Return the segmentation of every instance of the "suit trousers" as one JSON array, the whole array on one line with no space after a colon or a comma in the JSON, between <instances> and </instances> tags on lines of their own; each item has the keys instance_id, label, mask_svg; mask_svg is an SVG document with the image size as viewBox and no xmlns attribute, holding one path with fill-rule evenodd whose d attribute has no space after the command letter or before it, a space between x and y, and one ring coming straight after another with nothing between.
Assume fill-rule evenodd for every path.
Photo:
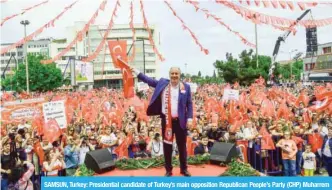
<instances>
[{"instance_id":1,"label":"suit trousers","mask_svg":"<svg viewBox=\"0 0 332 190\"><path fill-rule=\"evenodd\" d=\"M187 152L186 148L187 136L187 131L186 129L182 129L180 125L178 118L177 120L172 120L172 129L173 135L175 134L176 141L179 153L180 167L181 171L183 171L187 170ZM168 144L164 142L163 145L164 154L165 162L165 168L167 172L171 172L173 168L172 165L172 159L173 145ZM162 136L164 140L165 134L166 122L165 117L162 116Z\"/></svg>"},{"instance_id":2,"label":"suit trousers","mask_svg":"<svg viewBox=\"0 0 332 190\"><path fill-rule=\"evenodd\" d=\"M323 160L324 164L329 176L332 176L332 157L328 157L324 155L322 155Z\"/></svg>"}]
</instances>

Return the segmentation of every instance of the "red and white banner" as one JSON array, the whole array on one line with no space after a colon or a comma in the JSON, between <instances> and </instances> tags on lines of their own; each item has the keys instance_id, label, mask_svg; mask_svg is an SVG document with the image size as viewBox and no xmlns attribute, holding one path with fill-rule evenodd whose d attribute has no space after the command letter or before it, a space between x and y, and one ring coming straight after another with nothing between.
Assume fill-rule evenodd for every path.
<instances>
[{"instance_id":1,"label":"red and white banner","mask_svg":"<svg viewBox=\"0 0 332 190\"><path fill-rule=\"evenodd\" d=\"M101 10L103 11L107 3L107 0L104 0L100 5L98 9L96 11L92 16L88 22L80 32L79 31L73 41L68 44L67 47L53 58L48 60L42 60L41 63L46 64L48 64L58 60L69 51L70 51L73 46L79 41L82 41L83 39L83 34L84 36L89 29L91 24L94 24L95 20L97 17L100 9Z\"/></svg>"},{"instance_id":2,"label":"red and white banner","mask_svg":"<svg viewBox=\"0 0 332 190\"><path fill-rule=\"evenodd\" d=\"M207 55L209 54L209 50L203 47L201 43L198 40L196 36L191 30L189 27L188 28L182 19L181 19L172 7L170 3L166 1L164 1L165 3L169 8L172 12L175 17L180 21L184 30L188 30L188 31L194 40L196 44L200 47L201 51L202 51Z\"/></svg>"},{"instance_id":3,"label":"red and white banner","mask_svg":"<svg viewBox=\"0 0 332 190\"><path fill-rule=\"evenodd\" d=\"M332 3L330 2L319 2L300 0L291 1L271 0L248 0L245 2L241 0L238 2L244 5L261 7L264 6L264 8L287 9L294 10L297 6L302 10L304 10L311 7L315 7L320 4L323 5L332 5ZM225 0L223 1L228 1L226 0ZM231 0L227 0L229 1Z\"/></svg>"},{"instance_id":4,"label":"red and white banner","mask_svg":"<svg viewBox=\"0 0 332 190\"><path fill-rule=\"evenodd\" d=\"M254 11L249 9L235 4L230 1L218 0L216 0L216 2L234 10L236 13L240 15L247 20L251 20L253 23L260 24L283 26L287 27L292 26L297 22L296 20L285 18L274 16L272 16ZM330 25L332 24L332 19L330 16L330 18L315 20L302 20L298 22L298 25L300 25L307 28L316 27L321 27L325 26ZM271 2L273 6L277 6L277 2L275 1L271 1Z\"/></svg>"},{"instance_id":5,"label":"red and white banner","mask_svg":"<svg viewBox=\"0 0 332 190\"><path fill-rule=\"evenodd\" d=\"M144 4L142 0L140 0L140 7L143 19L144 25L144 26L146 29L148 31L150 44L151 44L154 51L158 57L160 61L164 61L165 60L161 53L159 51L156 47L155 43L153 39L152 33L145 15L144 8Z\"/></svg>"},{"instance_id":6,"label":"red and white banner","mask_svg":"<svg viewBox=\"0 0 332 190\"><path fill-rule=\"evenodd\" d=\"M204 12L207 18L212 18L221 25L225 27L231 32L235 34L235 35L239 37L244 44L249 46L250 47L254 48L257 46L249 41L238 32L237 32L232 29L222 21L221 22L221 18L217 17L218 16L212 14L206 9L202 9L198 6L199 2L195 1L188 0L187 2L191 4L195 7L196 11L200 10Z\"/></svg>"},{"instance_id":7,"label":"red and white banner","mask_svg":"<svg viewBox=\"0 0 332 190\"><path fill-rule=\"evenodd\" d=\"M136 52L135 42L136 36L136 32L134 28L133 18L134 14L133 7L133 3L131 0L130 7L130 21L129 25L131 29L133 34L132 35L132 52L130 57L128 57L128 60L129 62L134 61L135 56Z\"/></svg>"},{"instance_id":8,"label":"red and white banner","mask_svg":"<svg viewBox=\"0 0 332 190\"><path fill-rule=\"evenodd\" d=\"M116 5L115 3L114 11L113 9L112 15L105 33L104 34L102 41L99 44L94 52L86 58L82 59L83 62L90 62L97 58L97 57L104 46L106 42L106 38L107 39L110 32L114 24L114 19L117 15L116 16L118 8L120 5L120 4L119 0L117 0Z\"/></svg>"},{"instance_id":9,"label":"red and white banner","mask_svg":"<svg viewBox=\"0 0 332 190\"><path fill-rule=\"evenodd\" d=\"M12 15L4 18L1 22L0 26L3 26L4 23L9 20L17 16L22 15L29 11L30 10L31 10L40 6L49 2L48 0L46 1L44 1L35 5L29 7L24 9L23 10L22 12L15 14Z\"/></svg>"},{"instance_id":10,"label":"red and white banner","mask_svg":"<svg viewBox=\"0 0 332 190\"><path fill-rule=\"evenodd\" d=\"M38 117L42 115L42 105L45 101L45 99L43 98L39 98L35 99L29 99L18 101L5 101L3 104L4 106L1 111L1 119L3 122L14 123L20 122L23 118L24 119L28 121L32 120L36 117Z\"/></svg>"},{"instance_id":11,"label":"red and white banner","mask_svg":"<svg viewBox=\"0 0 332 190\"><path fill-rule=\"evenodd\" d=\"M57 20L66 12L76 4L76 3L81 0L77 0L68 6L64 8L64 10L53 19L45 24L35 31L29 35L15 43L9 46L2 48L0 54L4 54L8 52L13 49L14 49L18 46L22 46L21 45L26 43L31 40L35 37L36 37L43 32L43 30L54 26L55 21Z\"/></svg>"}]
</instances>

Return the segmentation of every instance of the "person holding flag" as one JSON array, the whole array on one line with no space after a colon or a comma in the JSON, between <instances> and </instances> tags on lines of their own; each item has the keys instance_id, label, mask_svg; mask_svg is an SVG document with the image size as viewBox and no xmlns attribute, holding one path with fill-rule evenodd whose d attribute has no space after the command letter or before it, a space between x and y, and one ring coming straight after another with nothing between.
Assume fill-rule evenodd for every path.
<instances>
[{"instance_id":1,"label":"person holding flag","mask_svg":"<svg viewBox=\"0 0 332 190\"><path fill-rule=\"evenodd\" d=\"M180 81L180 77L181 73L180 68L172 67L169 72L170 80L162 78L159 80L152 79L130 66L131 71L135 73L139 79L155 89L147 110L147 116L160 115L162 122L162 133L164 153L166 174L167 177L172 176L172 167L173 135L175 135L179 153L180 163L180 173L185 176L191 176L187 169L187 152L186 148L187 134L187 130L192 128L193 109L190 85Z\"/></svg>"},{"instance_id":2,"label":"person holding flag","mask_svg":"<svg viewBox=\"0 0 332 190\"><path fill-rule=\"evenodd\" d=\"M186 149L187 133L187 129L191 129L192 125L193 111L193 106L191 96L191 90L189 85L183 82L180 82L180 77L181 73L180 68L172 67L169 72L170 80L162 78L159 80L152 79L127 64L128 57L127 59L126 41L113 41L111 39L108 43L113 63L115 67L121 69L123 77L123 85L124 97L127 99L135 97L133 86L134 82L133 77L133 73L135 73L139 79L155 89L146 112L148 116L159 115L162 120L162 127L163 149L164 153L166 174L167 177L172 176L172 163L173 141L173 136L175 135L179 153L181 174L185 176L191 176L187 169L187 153Z\"/></svg>"}]
</instances>

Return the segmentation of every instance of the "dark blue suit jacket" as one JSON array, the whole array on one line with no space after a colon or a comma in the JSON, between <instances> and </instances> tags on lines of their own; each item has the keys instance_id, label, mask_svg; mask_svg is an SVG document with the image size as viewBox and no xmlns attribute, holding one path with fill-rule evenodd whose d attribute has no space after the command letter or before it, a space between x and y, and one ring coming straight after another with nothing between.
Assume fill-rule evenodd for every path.
<instances>
[{"instance_id":1,"label":"dark blue suit jacket","mask_svg":"<svg viewBox=\"0 0 332 190\"><path fill-rule=\"evenodd\" d=\"M155 90L152 96L151 100L147 109L147 114L148 116L157 115L162 115L162 103L161 96L163 91L170 81L167 79L162 78L159 80L157 80L150 78L142 73L140 73L137 78L146 83L151 87L155 88ZM182 94L179 88L179 95L178 114L180 125L182 129L186 129L187 119L189 118L193 119L193 110L192 103L190 86L184 82L185 92L183 93Z\"/></svg>"}]
</instances>

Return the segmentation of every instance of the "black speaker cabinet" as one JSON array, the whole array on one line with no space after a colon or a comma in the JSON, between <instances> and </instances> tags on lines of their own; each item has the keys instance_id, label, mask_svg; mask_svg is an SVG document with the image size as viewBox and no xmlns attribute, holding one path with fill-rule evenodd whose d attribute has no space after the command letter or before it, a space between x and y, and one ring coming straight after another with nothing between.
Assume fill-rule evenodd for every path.
<instances>
[{"instance_id":1,"label":"black speaker cabinet","mask_svg":"<svg viewBox=\"0 0 332 190\"><path fill-rule=\"evenodd\" d=\"M215 142L211 150L210 155L210 163L213 164L220 164L221 162L225 163L229 163L230 162L232 158L236 158L238 155L238 153L236 149L236 145L232 143L229 143Z\"/></svg>"},{"instance_id":2,"label":"black speaker cabinet","mask_svg":"<svg viewBox=\"0 0 332 190\"><path fill-rule=\"evenodd\" d=\"M93 151L88 152L86 155L84 163L85 163L86 167L92 170L97 173L103 173L111 170L115 168L115 162L113 159L112 154L110 149L106 148L105 149L101 149Z\"/></svg>"},{"instance_id":3,"label":"black speaker cabinet","mask_svg":"<svg viewBox=\"0 0 332 190\"><path fill-rule=\"evenodd\" d=\"M306 28L306 40L307 48L307 52L316 52L318 51L317 34L317 28L315 27L311 28Z\"/></svg>"}]
</instances>

